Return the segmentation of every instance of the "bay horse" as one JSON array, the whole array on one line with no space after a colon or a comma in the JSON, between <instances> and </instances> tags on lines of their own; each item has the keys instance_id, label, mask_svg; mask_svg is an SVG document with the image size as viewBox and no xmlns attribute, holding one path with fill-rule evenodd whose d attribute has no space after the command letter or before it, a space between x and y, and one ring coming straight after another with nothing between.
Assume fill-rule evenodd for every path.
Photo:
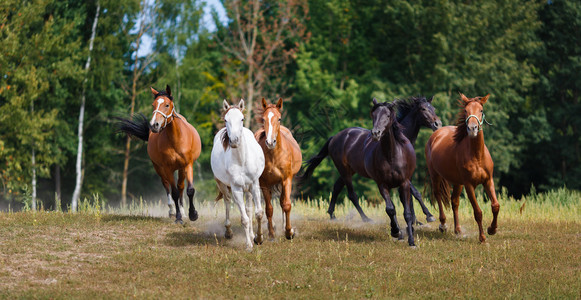
<instances>
[{"instance_id":1,"label":"bay horse","mask_svg":"<svg viewBox=\"0 0 581 300\"><path fill-rule=\"evenodd\" d=\"M397 122L395 104L386 102L380 103L374 97L371 112L374 127L371 131L363 128L353 127L345 129L329 139L317 155L310 159L306 165L307 169L298 179L306 180L327 155L331 157L340 175L339 179L335 182L331 201L334 203L338 194L347 185L348 197L354 205L364 221L370 221L361 208L352 184L352 176L356 173L364 177L374 179L386 204L386 211L391 221L391 236L403 239L403 234L400 230L397 220L395 207L389 193L392 188L398 187L400 199L404 207L404 218L407 224L408 242L410 246L414 246L413 227L413 204L410 198L410 179L416 167L416 159L413 147L409 140L403 135L401 125Z\"/></svg>"},{"instance_id":2,"label":"bay horse","mask_svg":"<svg viewBox=\"0 0 581 300\"><path fill-rule=\"evenodd\" d=\"M397 109L397 120L403 127L403 134L410 142L415 150L415 145L418 134L421 127L426 127L431 129L434 131L438 129L442 126L442 122L435 112L435 109L432 105L433 96L427 99L423 96L416 97L410 97L407 99L398 99L394 102ZM426 217L426 222L432 222L436 220L424 203L422 199L421 193L417 190L413 184L410 184L412 196L417 199ZM415 212L414 215L414 223L422 224L415 220ZM332 210L330 214L332 215Z\"/></svg>"},{"instance_id":3,"label":"bay horse","mask_svg":"<svg viewBox=\"0 0 581 300\"><path fill-rule=\"evenodd\" d=\"M292 188L293 177L299 172L302 162L302 156L300 148L289 129L281 125L283 99L279 98L277 104L268 104L264 98L262 98L262 112L258 114L262 117L257 120L264 125L258 130L254 134L264 153L265 159L265 167L259 181L265 200L266 215L268 220L268 224L269 238L273 239L275 237L274 226L272 221L273 211L273 207L271 201L273 190L280 190L280 202L283 213L283 223L285 220L285 237L291 240L294 236L294 230L291 225L290 214L292 204L290 199Z\"/></svg>"},{"instance_id":4,"label":"bay horse","mask_svg":"<svg viewBox=\"0 0 581 300\"><path fill-rule=\"evenodd\" d=\"M227 101L223 100L223 111L222 115L226 125L215 135L211 155L211 166L219 191L218 200L223 197L225 202L225 212L226 216L225 225L226 229L225 238L232 238L231 224L229 219L230 203L232 198L239 209L241 216L241 222L246 234L246 250L252 250L252 240L259 245L263 242L261 223L263 211L261 205L259 178L265 168L265 160L263 152L252 131L243 126L244 118L244 101L242 98L238 105L229 105ZM253 234L252 217L248 218L252 209L252 200L256 209L255 214L258 225L257 236ZM244 194L246 194L246 207L244 200Z\"/></svg>"},{"instance_id":5,"label":"bay horse","mask_svg":"<svg viewBox=\"0 0 581 300\"><path fill-rule=\"evenodd\" d=\"M482 183L486 194L491 201L491 207L493 214L493 220L487 231L489 235L495 235L497 228L497 217L500 207L495 191L493 177L493 161L485 144L482 124L486 122L483 107L489 98L489 94L484 97L467 98L464 94L460 93L459 103L461 107L458 115L457 126L446 126L434 132L429 139L425 148L425 152L432 190L432 202L437 201L440 213L440 224L439 228L442 232L446 231L446 217L444 213L443 204L448 208L451 201L454 217L455 231L456 235L461 233L458 217L459 198L464 186L474 211L474 216L479 228L479 239L481 243L486 241L482 225L482 212L476 200L475 188ZM451 198L450 197L450 184L454 185Z\"/></svg>"},{"instance_id":6,"label":"bay horse","mask_svg":"<svg viewBox=\"0 0 581 300\"><path fill-rule=\"evenodd\" d=\"M189 220L194 221L199 218L193 202L195 191L193 183L193 164L199 158L201 151L201 139L196 129L181 115L175 111L170 85L166 85L166 91L158 91L151 87L154 100L152 104L153 114L150 121L147 121L143 115L136 122L120 118L119 130L148 142L147 151L155 170L160 177L168 198L169 214L171 218L175 213L176 223L183 223L183 201L184 179L187 180L188 185L186 193L189 199ZM173 175L176 169L178 173L177 186Z\"/></svg>"}]
</instances>

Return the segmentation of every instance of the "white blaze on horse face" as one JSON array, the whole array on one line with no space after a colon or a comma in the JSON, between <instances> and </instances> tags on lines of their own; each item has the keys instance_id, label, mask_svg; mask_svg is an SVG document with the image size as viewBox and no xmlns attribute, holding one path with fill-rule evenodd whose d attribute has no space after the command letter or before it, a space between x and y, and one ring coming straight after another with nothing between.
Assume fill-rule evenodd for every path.
<instances>
[{"instance_id":1,"label":"white blaze on horse face","mask_svg":"<svg viewBox=\"0 0 581 300\"><path fill-rule=\"evenodd\" d=\"M160 106L164 103L164 99L163 98L159 98L157 101L158 104L156 110L155 110L151 120L150 123L151 127L154 124L157 113L159 110Z\"/></svg>"},{"instance_id":2,"label":"white blaze on horse face","mask_svg":"<svg viewBox=\"0 0 581 300\"><path fill-rule=\"evenodd\" d=\"M272 137L273 133L272 118L275 115L271 112L269 112L267 117L268 119L268 124L269 124L267 137L266 142L270 144L272 144L273 140Z\"/></svg>"}]
</instances>

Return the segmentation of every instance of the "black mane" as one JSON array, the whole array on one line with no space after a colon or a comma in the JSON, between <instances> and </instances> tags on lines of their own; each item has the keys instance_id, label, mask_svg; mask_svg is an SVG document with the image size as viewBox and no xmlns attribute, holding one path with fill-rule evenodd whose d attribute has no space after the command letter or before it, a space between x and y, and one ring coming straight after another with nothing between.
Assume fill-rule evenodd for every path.
<instances>
[{"instance_id":1,"label":"black mane","mask_svg":"<svg viewBox=\"0 0 581 300\"><path fill-rule=\"evenodd\" d=\"M428 102L425 96L419 96L415 97L413 96L406 99L395 99L394 103L398 110L397 114L397 118L398 122L401 122L405 117L422 103L424 103Z\"/></svg>"},{"instance_id":2,"label":"black mane","mask_svg":"<svg viewBox=\"0 0 581 300\"><path fill-rule=\"evenodd\" d=\"M158 98L156 97L164 96L168 98L173 101L173 96L169 95L166 91L162 90L163 91L159 91L155 96L154 94L154 99Z\"/></svg>"}]
</instances>

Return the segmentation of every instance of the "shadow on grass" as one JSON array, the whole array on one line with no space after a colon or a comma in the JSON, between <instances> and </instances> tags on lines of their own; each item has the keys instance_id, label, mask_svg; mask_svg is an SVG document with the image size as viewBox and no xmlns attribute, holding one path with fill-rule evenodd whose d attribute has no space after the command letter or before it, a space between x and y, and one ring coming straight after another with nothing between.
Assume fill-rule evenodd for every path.
<instances>
[{"instance_id":1,"label":"shadow on grass","mask_svg":"<svg viewBox=\"0 0 581 300\"><path fill-rule=\"evenodd\" d=\"M166 222L168 221L163 218L147 216L141 216L121 215L103 215L101 218L102 221L107 222L140 222L144 221L151 222L168 223Z\"/></svg>"},{"instance_id":2,"label":"shadow on grass","mask_svg":"<svg viewBox=\"0 0 581 300\"><path fill-rule=\"evenodd\" d=\"M376 230L366 229L358 229L343 227L330 228L326 227L319 228L321 229L316 229L308 234L307 236L316 240L325 241L333 240L336 241L343 241L347 240L358 243L367 243L377 241L381 238L382 233Z\"/></svg>"}]
</instances>

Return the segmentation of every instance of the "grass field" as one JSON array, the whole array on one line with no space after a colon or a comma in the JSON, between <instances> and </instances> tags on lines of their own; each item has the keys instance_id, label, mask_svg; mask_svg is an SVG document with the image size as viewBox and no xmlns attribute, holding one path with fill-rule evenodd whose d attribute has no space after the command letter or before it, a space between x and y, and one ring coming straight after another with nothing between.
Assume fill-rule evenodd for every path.
<instances>
[{"instance_id":1,"label":"grass field","mask_svg":"<svg viewBox=\"0 0 581 300\"><path fill-rule=\"evenodd\" d=\"M164 216L166 210L163 205L136 203L126 210L103 208L86 202L81 213L74 214L59 212L0 212L0 298L316 298L418 298L581 298L581 197L580 193L561 190L517 202L502 195L498 233L480 245L471 207L466 199L461 200L461 223L465 234L457 238L452 232L440 233L435 222L415 229L417 248L412 249L404 242L391 239L384 207L363 207L375 223L363 223L351 206L338 206L337 221L329 221L325 211L328 204L320 201L295 203L292 214L293 224L299 233L292 242L284 239L280 218L280 207L275 207L277 238L254 248L251 253L244 251L243 234L236 208L232 217L235 238L231 240L223 239L224 203L201 205L199 220L181 226ZM489 204L481 203L484 213L485 226L489 226L491 215ZM452 222L451 212L447 210L448 222ZM399 205L400 225L404 224Z\"/></svg>"}]
</instances>

